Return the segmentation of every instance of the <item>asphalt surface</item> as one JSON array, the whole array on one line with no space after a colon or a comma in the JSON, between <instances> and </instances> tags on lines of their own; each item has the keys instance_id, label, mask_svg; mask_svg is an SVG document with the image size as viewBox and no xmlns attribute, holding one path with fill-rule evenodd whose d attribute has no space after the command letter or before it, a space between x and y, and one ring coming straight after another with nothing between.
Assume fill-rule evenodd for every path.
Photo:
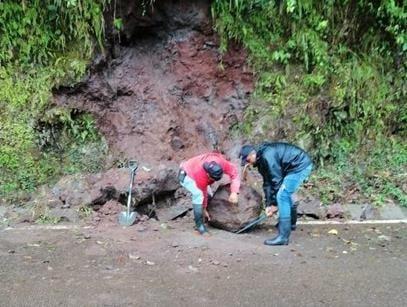
<instances>
[{"instance_id":1,"label":"asphalt surface","mask_svg":"<svg viewBox=\"0 0 407 307\"><path fill-rule=\"evenodd\" d=\"M36 228L7 230L0 231L0 306L225 306L406 306L407 300L407 224L381 225L359 225L301 226L292 236L291 244L284 247L268 247L263 245L263 240L273 235L274 228L257 230L249 234L237 235L214 229L210 238L203 238L192 231L192 222L188 220L164 225L149 221L142 226L135 226L125 229L116 226L100 229L45 230Z\"/></svg>"}]
</instances>

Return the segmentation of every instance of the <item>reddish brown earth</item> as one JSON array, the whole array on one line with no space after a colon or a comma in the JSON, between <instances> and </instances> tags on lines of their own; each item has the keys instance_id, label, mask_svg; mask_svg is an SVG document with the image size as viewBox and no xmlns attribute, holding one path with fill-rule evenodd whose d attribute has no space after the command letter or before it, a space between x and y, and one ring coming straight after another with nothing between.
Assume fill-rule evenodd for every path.
<instances>
[{"instance_id":1,"label":"reddish brown earth","mask_svg":"<svg viewBox=\"0 0 407 307\"><path fill-rule=\"evenodd\" d=\"M154 194L158 200L177 204L186 194L177 191L179 187L176 177L179 162L200 153L216 149L224 151L230 158L234 158L241 141L230 138L230 130L241 121L244 109L253 90L253 76L246 62L247 56L245 50L236 44L231 44L227 53L222 56L219 52L219 39L212 30L209 1L155 1L153 9L148 9L145 15L141 14L139 2L123 0L117 2L117 16L123 19L124 27L120 34L111 30L107 31L107 46L105 54L96 57L86 78L74 88L58 88L54 94L54 105L93 114L99 130L108 142L109 153L103 173L68 176L61 179L56 186L36 199L33 203L43 203L48 199L55 199L59 206L72 207L91 204L97 211L106 201L113 199L125 203L129 178L128 173L116 166L131 159L136 159L140 165L136 177L133 193L134 205L151 203ZM107 12L107 24L111 23L111 16Z\"/></svg>"},{"instance_id":2,"label":"reddish brown earth","mask_svg":"<svg viewBox=\"0 0 407 307\"><path fill-rule=\"evenodd\" d=\"M115 45L115 54L100 60L99 66L95 66L87 80L73 89L64 89L57 91L54 100L57 105L64 106L90 112L96 117L98 127L107 140L109 147L116 159L135 158L144 163L148 163L153 166L160 161L181 160L204 151L211 150L216 142L225 150L230 149L229 129L241 119L243 110L253 89L253 76L246 63L246 53L240 46L231 46L226 54L221 56L218 50L219 44L218 37L210 29L209 5L187 5L186 1L174 2L169 6L157 4L156 12L151 14L152 33L140 38L135 38L126 45ZM154 26L155 15L165 11L165 19L157 30ZM171 25L177 19L183 20L183 23ZM190 21L193 15L194 21Z\"/></svg>"}]
</instances>

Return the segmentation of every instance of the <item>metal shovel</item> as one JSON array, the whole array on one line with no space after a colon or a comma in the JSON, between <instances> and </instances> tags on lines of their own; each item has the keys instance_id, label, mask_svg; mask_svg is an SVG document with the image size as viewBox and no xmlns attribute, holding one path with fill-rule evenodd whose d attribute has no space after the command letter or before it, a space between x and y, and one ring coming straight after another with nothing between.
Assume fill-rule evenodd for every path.
<instances>
[{"instance_id":1,"label":"metal shovel","mask_svg":"<svg viewBox=\"0 0 407 307\"><path fill-rule=\"evenodd\" d=\"M127 209L127 210L120 213L119 216L119 224L125 226L131 226L135 221L137 217L137 216L136 212L130 212L131 202L131 196L133 184L135 173L138 167L138 165L136 161L129 161L128 166L130 170L130 182L128 194Z\"/></svg>"}]
</instances>

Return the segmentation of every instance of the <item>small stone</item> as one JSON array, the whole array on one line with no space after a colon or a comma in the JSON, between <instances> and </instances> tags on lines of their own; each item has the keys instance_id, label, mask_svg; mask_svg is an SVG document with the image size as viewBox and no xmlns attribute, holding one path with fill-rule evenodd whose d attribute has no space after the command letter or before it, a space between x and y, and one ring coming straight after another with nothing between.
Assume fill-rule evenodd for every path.
<instances>
[{"instance_id":1,"label":"small stone","mask_svg":"<svg viewBox=\"0 0 407 307\"><path fill-rule=\"evenodd\" d=\"M345 212L343 208L340 204L336 203L337 204L333 204L328 207L326 215L328 216L326 217L330 219L335 218L344 218L345 216Z\"/></svg>"},{"instance_id":2,"label":"small stone","mask_svg":"<svg viewBox=\"0 0 407 307\"><path fill-rule=\"evenodd\" d=\"M85 234L84 237L84 239L89 239L92 237L88 234Z\"/></svg>"},{"instance_id":3,"label":"small stone","mask_svg":"<svg viewBox=\"0 0 407 307\"><path fill-rule=\"evenodd\" d=\"M391 241L391 237L389 236L384 235L380 235L379 237L378 235L378 239L381 241Z\"/></svg>"},{"instance_id":4,"label":"small stone","mask_svg":"<svg viewBox=\"0 0 407 307\"><path fill-rule=\"evenodd\" d=\"M220 262L215 260L214 261L213 259L212 264L217 266L218 264L219 266Z\"/></svg>"},{"instance_id":5,"label":"small stone","mask_svg":"<svg viewBox=\"0 0 407 307\"><path fill-rule=\"evenodd\" d=\"M154 266L156 264L154 262L150 261L146 261L146 264L150 266Z\"/></svg>"},{"instance_id":6,"label":"small stone","mask_svg":"<svg viewBox=\"0 0 407 307\"><path fill-rule=\"evenodd\" d=\"M227 263L223 263L222 266L226 268L227 266L228 268L228 264Z\"/></svg>"},{"instance_id":7,"label":"small stone","mask_svg":"<svg viewBox=\"0 0 407 307\"><path fill-rule=\"evenodd\" d=\"M332 230L328 231L328 234L334 235L338 235L338 231L335 229L330 229Z\"/></svg>"},{"instance_id":8,"label":"small stone","mask_svg":"<svg viewBox=\"0 0 407 307\"><path fill-rule=\"evenodd\" d=\"M15 252L15 250L8 250L9 255L10 254L14 254Z\"/></svg>"},{"instance_id":9,"label":"small stone","mask_svg":"<svg viewBox=\"0 0 407 307\"><path fill-rule=\"evenodd\" d=\"M50 266L49 265L47 269L50 271L52 271L54 269Z\"/></svg>"},{"instance_id":10,"label":"small stone","mask_svg":"<svg viewBox=\"0 0 407 307\"><path fill-rule=\"evenodd\" d=\"M139 260L140 258L141 257L136 255L130 254L129 255L129 259L135 260Z\"/></svg>"},{"instance_id":11,"label":"small stone","mask_svg":"<svg viewBox=\"0 0 407 307\"><path fill-rule=\"evenodd\" d=\"M346 251L341 252L344 254L345 254L349 253Z\"/></svg>"},{"instance_id":12,"label":"small stone","mask_svg":"<svg viewBox=\"0 0 407 307\"><path fill-rule=\"evenodd\" d=\"M241 262L243 260L241 258L237 258L236 261L237 262Z\"/></svg>"},{"instance_id":13,"label":"small stone","mask_svg":"<svg viewBox=\"0 0 407 307\"><path fill-rule=\"evenodd\" d=\"M144 232L146 229L146 228L140 225L141 226L137 226L136 231L140 232Z\"/></svg>"},{"instance_id":14,"label":"small stone","mask_svg":"<svg viewBox=\"0 0 407 307\"><path fill-rule=\"evenodd\" d=\"M34 243L35 244L28 243L27 246L32 247L40 247L40 244Z\"/></svg>"},{"instance_id":15,"label":"small stone","mask_svg":"<svg viewBox=\"0 0 407 307\"><path fill-rule=\"evenodd\" d=\"M188 269L193 272L198 272L198 268L194 267L191 265L190 266L189 264Z\"/></svg>"},{"instance_id":16,"label":"small stone","mask_svg":"<svg viewBox=\"0 0 407 307\"><path fill-rule=\"evenodd\" d=\"M148 220L150 218L146 215L141 215L139 219L140 222L144 222Z\"/></svg>"},{"instance_id":17,"label":"small stone","mask_svg":"<svg viewBox=\"0 0 407 307\"><path fill-rule=\"evenodd\" d=\"M179 246L179 244L174 242L171 244L171 247L175 248Z\"/></svg>"}]
</instances>

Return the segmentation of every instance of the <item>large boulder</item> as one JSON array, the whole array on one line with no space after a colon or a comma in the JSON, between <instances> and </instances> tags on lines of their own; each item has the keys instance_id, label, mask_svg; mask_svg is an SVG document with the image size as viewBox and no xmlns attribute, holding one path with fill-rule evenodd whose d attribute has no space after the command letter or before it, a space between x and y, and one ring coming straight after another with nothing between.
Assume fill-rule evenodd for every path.
<instances>
[{"instance_id":1,"label":"large boulder","mask_svg":"<svg viewBox=\"0 0 407 307\"><path fill-rule=\"evenodd\" d=\"M229 186L221 186L216 192L208 204L208 211L211 217L210 225L222 229L233 232L237 231L251 221L259 216L261 212L262 197L254 188L247 186L242 186L240 190L239 201L238 205L231 204L228 200L230 192Z\"/></svg>"}]
</instances>

